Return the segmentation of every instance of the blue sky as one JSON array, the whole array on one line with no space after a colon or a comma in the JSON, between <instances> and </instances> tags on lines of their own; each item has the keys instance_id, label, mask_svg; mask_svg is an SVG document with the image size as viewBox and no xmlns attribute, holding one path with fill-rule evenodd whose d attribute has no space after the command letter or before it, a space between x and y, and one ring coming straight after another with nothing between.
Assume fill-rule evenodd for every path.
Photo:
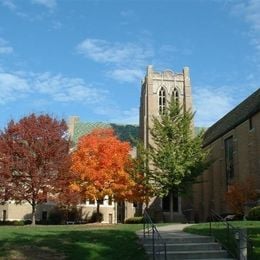
<instances>
[{"instance_id":1,"label":"blue sky","mask_svg":"<svg viewBox=\"0 0 260 260\"><path fill-rule=\"evenodd\" d=\"M260 87L260 1L256 0L214 0L210 1L202 0L64 0L0 0L0 129L4 128L11 119L17 120L30 113L48 113L56 117L66 119L71 115L78 115L83 121L96 121L139 124L138 114L140 95L140 83L145 74L147 65L152 64L155 70L170 69L180 73L184 65L190 67L195 117L195 125L200 126L209 126Z\"/></svg>"}]
</instances>

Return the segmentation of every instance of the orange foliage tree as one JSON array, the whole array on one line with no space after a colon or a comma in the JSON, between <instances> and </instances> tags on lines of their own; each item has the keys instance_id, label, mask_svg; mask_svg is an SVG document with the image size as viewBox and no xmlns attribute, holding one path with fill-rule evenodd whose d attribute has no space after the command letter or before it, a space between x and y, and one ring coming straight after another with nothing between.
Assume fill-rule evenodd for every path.
<instances>
[{"instance_id":1,"label":"orange foliage tree","mask_svg":"<svg viewBox=\"0 0 260 260\"><path fill-rule=\"evenodd\" d=\"M245 214L245 204L255 200L257 196L254 185L254 180L251 178L249 176L246 180L240 183L235 183L232 185L230 185L225 197L229 208L236 214L243 215Z\"/></svg>"},{"instance_id":2,"label":"orange foliage tree","mask_svg":"<svg viewBox=\"0 0 260 260\"><path fill-rule=\"evenodd\" d=\"M72 155L72 171L74 175L74 181L71 186L73 190L77 191L81 194L84 194L88 199L97 200L97 214L99 214L100 203L106 195L108 196L112 196L115 201L121 201L127 199L132 201L136 200L139 195L134 192L137 190L137 184L131 176L134 165L130 155L131 148L129 143L120 141L116 136L112 129L97 129L80 138L76 149Z\"/></svg>"}]
</instances>

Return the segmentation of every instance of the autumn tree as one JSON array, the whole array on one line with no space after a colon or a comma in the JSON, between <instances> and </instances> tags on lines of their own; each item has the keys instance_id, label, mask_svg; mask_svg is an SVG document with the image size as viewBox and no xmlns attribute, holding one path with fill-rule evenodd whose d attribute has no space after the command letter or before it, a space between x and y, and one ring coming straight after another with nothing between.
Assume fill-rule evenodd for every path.
<instances>
[{"instance_id":1,"label":"autumn tree","mask_svg":"<svg viewBox=\"0 0 260 260\"><path fill-rule=\"evenodd\" d=\"M70 143L66 135L67 127L64 120L59 121L47 115L38 115L32 114L23 118L18 122L10 121L6 129L0 133L0 178L1 182L0 187L0 198L2 201L13 200L17 203L29 202L32 207L32 224L35 224L36 206L46 201L46 196L60 192L64 186L70 165L70 160L69 153Z\"/></svg>"},{"instance_id":2,"label":"autumn tree","mask_svg":"<svg viewBox=\"0 0 260 260\"><path fill-rule=\"evenodd\" d=\"M158 196L170 195L170 207L171 219L173 214L173 193L182 193L187 191L195 181L196 179L208 165L207 159L207 152L202 149L202 133L198 135L194 135L192 127L193 113L184 110L175 100L171 100L163 112L159 116L153 118L153 126L150 130L152 138L152 142L148 148L150 169L149 174L150 179Z\"/></svg>"},{"instance_id":3,"label":"autumn tree","mask_svg":"<svg viewBox=\"0 0 260 260\"><path fill-rule=\"evenodd\" d=\"M104 198L106 196L112 196L114 200L119 201L126 199L133 199L134 195L133 192L134 182L130 175L129 170L132 166L130 152L131 148L129 143L120 141L115 135L114 131L111 129L97 129L80 138L76 149L72 155L72 170L74 175L75 181L72 185L73 189L81 193L85 194L86 198L98 201L97 202L97 214L99 214L100 203Z\"/></svg>"},{"instance_id":4,"label":"autumn tree","mask_svg":"<svg viewBox=\"0 0 260 260\"><path fill-rule=\"evenodd\" d=\"M225 195L226 201L229 208L232 212L238 215L244 215L245 213L246 203L249 203L256 200L257 196L257 194L255 188L255 182L253 178L248 177L242 182L237 182L229 186L228 190Z\"/></svg>"},{"instance_id":5,"label":"autumn tree","mask_svg":"<svg viewBox=\"0 0 260 260\"><path fill-rule=\"evenodd\" d=\"M148 205L150 198L155 195L154 194L155 192L154 187L150 180L150 170L148 162L149 162L149 155L148 151L144 148L143 143L139 140L134 140L135 148L136 146L137 156L132 159L132 167L130 167L130 174L135 183L133 188L137 203L138 202L145 202L147 206Z\"/></svg>"}]
</instances>

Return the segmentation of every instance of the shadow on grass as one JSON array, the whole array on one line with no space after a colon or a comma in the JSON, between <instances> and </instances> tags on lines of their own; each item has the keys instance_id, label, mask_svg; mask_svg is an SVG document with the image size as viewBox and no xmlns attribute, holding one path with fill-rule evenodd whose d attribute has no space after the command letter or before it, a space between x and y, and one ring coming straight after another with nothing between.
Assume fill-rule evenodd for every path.
<instances>
[{"instance_id":1,"label":"shadow on grass","mask_svg":"<svg viewBox=\"0 0 260 260\"><path fill-rule=\"evenodd\" d=\"M6 237L0 240L0 258L3 259L55 259L86 259L90 260L99 259L113 260L120 259L138 259L142 260L147 258L142 247L138 242L137 238L134 232L121 230L85 230L81 231L77 230L69 231L63 231L51 230L40 232L28 232L28 234L24 228L23 232L13 232Z\"/></svg>"}]
</instances>

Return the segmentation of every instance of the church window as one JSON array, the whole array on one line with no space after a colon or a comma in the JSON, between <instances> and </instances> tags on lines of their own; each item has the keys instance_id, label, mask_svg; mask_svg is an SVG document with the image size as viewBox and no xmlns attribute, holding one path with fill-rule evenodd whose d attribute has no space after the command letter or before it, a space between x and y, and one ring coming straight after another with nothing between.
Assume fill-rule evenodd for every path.
<instances>
[{"instance_id":1,"label":"church window","mask_svg":"<svg viewBox=\"0 0 260 260\"><path fill-rule=\"evenodd\" d=\"M165 112L166 100L166 92L164 88L162 86L159 92L159 113L162 114Z\"/></svg>"},{"instance_id":2,"label":"church window","mask_svg":"<svg viewBox=\"0 0 260 260\"><path fill-rule=\"evenodd\" d=\"M231 182L234 177L234 169L233 152L233 138L232 136L224 140L225 144L225 155L226 173L226 182L227 186L231 184Z\"/></svg>"},{"instance_id":3,"label":"church window","mask_svg":"<svg viewBox=\"0 0 260 260\"><path fill-rule=\"evenodd\" d=\"M249 130L252 130L254 128L252 118L250 116L249 121Z\"/></svg>"},{"instance_id":4,"label":"church window","mask_svg":"<svg viewBox=\"0 0 260 260\"><path fill-rule=\"evenodd\" d=\"M179 93L177 89L175 87L172 94L173 101L174 100L178 105L179 103Z\"/></svg>"}]
</instances>

